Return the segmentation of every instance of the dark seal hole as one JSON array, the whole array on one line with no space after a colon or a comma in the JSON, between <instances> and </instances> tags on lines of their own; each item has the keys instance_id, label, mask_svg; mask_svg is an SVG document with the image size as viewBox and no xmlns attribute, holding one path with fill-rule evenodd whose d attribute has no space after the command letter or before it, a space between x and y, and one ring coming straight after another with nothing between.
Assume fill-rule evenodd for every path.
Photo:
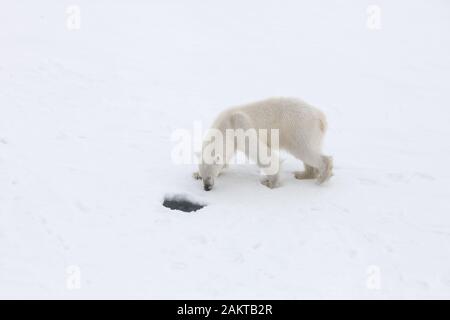
<instances>
[{"instance_id":1,"label":"dark seal hole","mask_svg":"<svg viewBox=\"0 0 450 320\"><path fill-rule=\"evenodd\" d=\"M169 198L166 197L164 200L163 205L164 206L172 210L179 210L185 212L189 212L196 211L205 207L205 205L193 202L183 197L179 197Z\"/></svg>"}]
</instances>

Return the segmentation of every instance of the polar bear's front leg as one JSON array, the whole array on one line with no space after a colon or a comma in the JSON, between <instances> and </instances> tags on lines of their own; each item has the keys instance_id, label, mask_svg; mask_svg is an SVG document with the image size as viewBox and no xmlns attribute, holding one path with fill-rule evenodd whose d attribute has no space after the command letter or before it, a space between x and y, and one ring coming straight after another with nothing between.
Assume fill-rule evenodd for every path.
<instances>
[{"instance_id":1,"label":"polar bear's front leg","mask_svg":"<svg viewBox=\"0 0 450 320\"><path fill-rule=\"evenodd\" d=\"M271 159L264 159L267 160L262 162L261 155L254 156L248 155L249 158L255 161L260 168L262 173L261 183L266 186L272 189L279 186L279 179L280 163L279 159L278 152L271 149L266 146L267 145L262 146L260 145L259 150L266 150L266 155L269 154Z\"/></svg>"},{"instance_id":2,"label":"polar bear's front leg","mask_svg":"<svg viewBox=\"0 0 450 320\"><path fill-rule=\"evenodd\" d=\"M266 186L272 189L279 186L279 180L280 162L278 152L264 146L270 155L270 161L262 163L259 156L257 163L261 170L262 174L261 183Z\"/></svg>"}]
</instances>

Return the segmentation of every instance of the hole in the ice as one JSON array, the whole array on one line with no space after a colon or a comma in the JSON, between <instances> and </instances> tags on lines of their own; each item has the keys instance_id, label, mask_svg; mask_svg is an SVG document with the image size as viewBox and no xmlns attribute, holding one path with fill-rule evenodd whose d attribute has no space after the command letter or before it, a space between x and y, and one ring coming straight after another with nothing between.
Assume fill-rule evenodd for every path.
<instances>
[{"instance_id":1,"label":"hole in the ice","mask_svg":"<svg viewBox=\"0 0 450 320\"><path fill-rule=\"evenodd\" d=\"M163 205L164 206L172 210L177 210L185 212L190 212L199 210L206 206L205 204L201 204L197 202L195 202L189 199L184 196L179 195L177 196L167 196L164 198Z\"/></svg>"}]
</instances>

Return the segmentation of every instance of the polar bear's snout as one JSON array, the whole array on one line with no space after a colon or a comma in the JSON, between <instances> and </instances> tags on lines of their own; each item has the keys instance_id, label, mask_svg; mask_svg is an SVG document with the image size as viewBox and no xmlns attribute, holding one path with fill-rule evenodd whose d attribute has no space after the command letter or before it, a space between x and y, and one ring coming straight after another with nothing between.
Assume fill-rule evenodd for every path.
<instances>
[{"instance_id":1,"label":"polar bear's snout","mask_svg":"<svg viewBox=\"0 0 450 320\"><path fill-rule=\"evenodd\" d=\"M213 187L214 183L214 179L211 177L207 177L203 179L203 184L205 192L206 191L210 191Z\"/></svg>"}]
</instances>

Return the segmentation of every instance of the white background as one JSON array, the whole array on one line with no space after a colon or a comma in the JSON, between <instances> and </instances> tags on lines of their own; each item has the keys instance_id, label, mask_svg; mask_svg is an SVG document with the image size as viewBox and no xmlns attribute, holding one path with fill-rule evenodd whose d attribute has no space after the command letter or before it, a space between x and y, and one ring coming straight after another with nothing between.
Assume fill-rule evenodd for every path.
<instances>
[{"instance_id":1,"label":"white background","mask_svg":"<svg viewBox=\"0 0 450 320\"><path fill-rule=\"evenodd\" d=\"M442 0L402 1L255 1L160 1L31 1L1 0L0 21L0 298L322 298L450 298L450 139L450 2ZM288 156L283 164L282 187L271 190L258 183L258 169L252 166L231 167L217 182L215 188L207 194L191 176L194 166L173 164L171 134L178 128L192 129L194 121L202 121L206 127L223 108L279 95L299 97L325 111L330 125L324 150L335 158L335 176L324 186L294 179L292 171L301 169L301 163ZM210 205L194 214L178 213L161 206L165 194L184 194ZM75 4L81 9L81 29L68 30L66 7ZM381 8L381 30L367 28L367 7L373 3ZM80 289L67 286L71 264L80 269Z\"/></svg>"}]
</instances>

